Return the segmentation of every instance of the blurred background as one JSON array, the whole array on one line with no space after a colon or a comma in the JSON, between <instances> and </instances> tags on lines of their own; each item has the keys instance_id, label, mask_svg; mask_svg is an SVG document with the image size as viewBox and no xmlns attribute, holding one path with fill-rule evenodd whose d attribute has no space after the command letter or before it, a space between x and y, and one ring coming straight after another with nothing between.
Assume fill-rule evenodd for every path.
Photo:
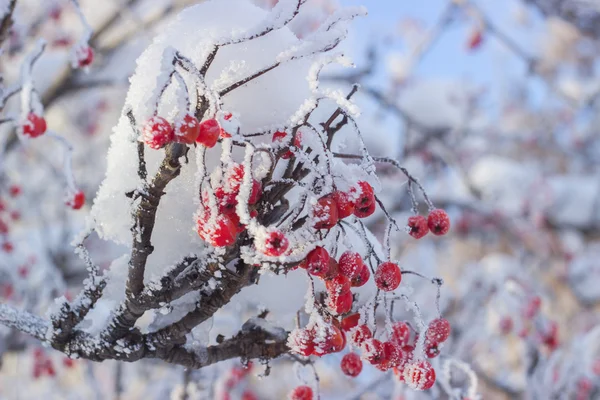
<instances>
[{"instance_id":1,"label":"blurred background","mask_svg":"<svg viewBox=\"0 0 600 400\"><path fill-rule=\"evenodd\" d=\"M309 35L339 6L366 5L370 15L355 22L343 49L356 63L355 69L328 69L321 78L331 86L350 89L353 82L361 85L354 99L363 111L359 123L371 154L396 158L419 179L436 205L449 211L453 227L447 237L416 240L404 235L393 241L393 255L408 269L443 278L442 307L454 330L442 354L470 365L450 362L447 372L457 384L454 397L437 389L418 394L370 366L354 381L339 372L340 356L332 355L317 363L323 399L399 399L472 398L475 390L484 399L600 399L600 136L598 115L600 90L600 2L596 0L308 0L305 10L290 26L299 38ZM94 32L90 42L96 57L88 69L72 69L71 48L85 32L71 2L58 0L17 0L14 26L7 32L0 63L4 86L19 79L22 63L40 37L47 41L47 49L32 71L49 126L69 140L73 147L73 170L78 187L86 193L87 204L78 212L65 207L64 145L48 140L22 147L9 124L0 125L0 299L44 316L56 296L74 296L87 273L69 243L85 224L85 215L104 176L111 131L119 116L136 59L159 31L195 0L80 0L81 8ZM158 362L96 364L70 359L0 326L0 399L283 399L298 375L313 373L287 359L272 362L269 378L265 366L255 365L251 373L241 372L239 360L192 372ZM404 191L405 178L393 169L380 168L383 201L400 222L410 216L410 200ZM243 320L264 300L248 295L214 323ZM120 249L92 236L87 247L98 264L106 268ZM429 282L407 277L414 297L425 309L434 307L435 291ZM385 216L377 212L367 222L376 235L383 236ZM19 112L18 99L12 99L3 108L3 118ZM269 10L278 0L254 0L256 5ZM301 304L305 286L289 295Z\"/></svg>"}]
</instances>

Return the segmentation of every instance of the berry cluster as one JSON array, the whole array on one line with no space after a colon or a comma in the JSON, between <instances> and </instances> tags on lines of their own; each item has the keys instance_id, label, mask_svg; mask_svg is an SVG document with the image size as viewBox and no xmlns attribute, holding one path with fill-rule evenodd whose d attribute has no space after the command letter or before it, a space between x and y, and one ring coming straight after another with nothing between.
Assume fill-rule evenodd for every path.
<instances>
[{"instance_id":1,"label":"berry cluster","mask_svg":"<svg viewBox=\"0 0 600 400\"><path fill-rule=\"evenodd\" d=\"M321 356L328 353L339 352L345 347L347 334L349 342L360 351L361 356L355 353L348 353L341 360L341 371L348 376L355 377L361 373L364 360L383 372L393 368L397 377L415 390L427 390L435 383L435 371L429 362L417 356L415 350L419 336L416 332L411 343L411 330L408 324L404 322L395 322L391 329L391 333L385 341L380 340L373 337L373 332L366 323L362 323L360 314L356 313L346 316L340 323L334 318L330 324L315 325L311 328L297 329L291 332L287 344L297 353L304 356L316 355ZM449 338L451 329L447 319L439 318L430 322L425 334L424 353L427 358L435 358L440 354L439 346Z\"/></svg>"},{"instance_id":2,"label":"berry cluster","mask_svg":"<svg viewBox=\"0 0 600 400\"><path fill-rule=\"evenodd\" d=\"M172 125L165 119L159 116L155 116L149 119L144 126L142 132L142 139L151 149L160 149L172 142L191 144L198 143L210 149L215 146L220 137L231 137L231 134L221 127L220 123L214 118L208 119L200 123L196 117L187 112L184 117L177 121ZM231 118L231 114L227 113L224 117L226 121Z\"/></svg>"},{"instance_id":3,"label":"berry cluster","mask_svg":"<svg viewBox=\"0 0 600 400\"><path fill-rule=\"evenodd\" d=\"M312 211L312 215L315 222L314 229L330 229L334 227L338 221L347 217L354 215L359 218L364 218L373 214L376 208L376 202L374 192L372 187L368 182L360 181L358 185L360 191L352 187L348 193L337 191L322 197L318 200Z\"/></svg>"},{"instance_id":4,"label":"berry cluster","mask_svg":"<svg viewBox=\"0 0 600 400\"><path fill-rule=\"evenodd\" d=\"M45 353L42 349L36 348L34 352L33 375L34 378L37 379L45 375L52 377L56 376L56 371L53 365L52 361Z\"/></svg>"},{"instance_id":5,"label":"berry cluster","mask_svg":"<svg viewBox=\"0 0 600 400\"><path fill-rule=\"evenodd\" d=\"M225 173L222 181L211 193L208 189L203 191L201 204L197 214L197 232L201 238L216 247L230 246L236 242L237 236L246 230L246 226L240 223L240 218L237 212L238 199L245 172L244 166L240 164L233 164ZM288 242L281 232L272 229L264 241L264 253L271 256L278 256L287 250ZM253 180L250 194L247 203L251 207L257 204L262 194L262 187L259 181ZM252 209L251 216L257 216L256 210ZM212 206L215 202L217 207ZM216 209L217 213L212 212Z\"/></svg>"},{"instance_id":6,"label":"berry cluster","mask_svg":"<svg viewBox=\"0 0 600 400\"><path fill-rule=\"evenodd\" d=\"M241 365L235 365L227 372L221 386L222 392L217 398L221 400L231 400L231 393L236 390L240 390L239 388L244 386L244 382L252 371L253 364L250 360L245 366ZM248 387L241 393L241 400L258 400L258 397Z\"/></svg>"},{"instance_id":7,"label":"berry cluster","mask_svg":"<svg viewBox=\"0 0 600 400\"><path fill-rule=\"evenodd\" d=\"M411 216L408 220L408 231L411 236L417 239L424 237L430 231L435 235L439 236L444 235L450 230L450 220L446 212L441 209L432 209L427 218L420 215Z\"/></svg>"}]
</instances>

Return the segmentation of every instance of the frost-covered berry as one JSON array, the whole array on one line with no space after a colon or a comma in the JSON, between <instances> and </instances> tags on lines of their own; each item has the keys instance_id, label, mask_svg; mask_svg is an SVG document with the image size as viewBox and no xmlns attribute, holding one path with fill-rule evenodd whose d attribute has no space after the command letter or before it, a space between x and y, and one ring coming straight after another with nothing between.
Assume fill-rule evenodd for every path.
<instances>
[{"instance_id":1,"label":"frost-covered berry","mask_svg":"<svg viewBox=\"0 0 600 400\"><path fill-rule=\"evenodd\" d=\"M309 356L313 353L315 348L314 339L314 333L312 330L304 329L294 329L289 335L287 340L287 344L290 349L294 353L305 356Z\"/></svg>"},{"instance_id":2,"label":"frost-covered berry","mask_svg":"<svg viewBox=\"0 0 600 400\"><path fill-rule=\"evenodd\" d=\"M354 202L355 206L354 215L360 218L364 218L373 214L376 208L376 202L373 189L371 185L363 180L358 183L360 191L355 201Z\"/></svg>"},{"instance_id":3,"label":"frost-covered berry","mask_svg":"<svg viewBox=\"0 0 600 400\"><path fill-rule=\"evenodd\" d=\"M334 325L328 325L316 328L315 337L315 350L312 354L319 356L323 356L323 355L341 351L344 347L346 342L344 334L339 328Z\"/></svg>"},{"instance_id":4,"label":"frost-covered berry","mask_svg":"<svg viewBox=\"0 0 600 400\"><path fill-rule=\"evenodd\" d=\"M294 389L290 394L288 398L290 399L288 400L313 400L313 393L312 389L308 386L304 385L305 386L299 386Z\"/></svg>"},{"instance_id":5,"label":"frost-covered berry","mask_svg":"<svg viewBox=\"0 0 600 400\"><path fill-rule=\"evenodd\" d=\"M392 324L392 333L390 339L392 342L398 344L401 348L407 345L409 341L410 337L410 327L404 322L400 321Z\"/></svg>"},{"instance_id":6,"label":"frost-covered berry","mask_svg":"<svg viewBox=\"0 0 600 400\"><path fill-rule=\"evenodd\" d=\"M362 370L362 362L360 358L357 354L353 353L348 353L342 358L341 362L341 366L342 372L346 375L351 377L355 377L359 375Z\"/></svg>"},{"instance_id":7,"label":"frost-covered berry","mask_svg":"<svg viewBox=\"0 0 600 400\"><path fill-rule=\"evenodd\" d=\"M436 376L435 371L429 362L425 361L417 361L419 362L410 363L405 366L403 374L404 380L409 387L415 390L426 390L431 388L435 382Z\"/></svg>"},{"instance_id":8,"label":"frost-covered berry","mask_svg":"<svg viewBox=\"0 0 600 400\"><path fill-rule=\"evenodd\" d=\"M26 121L23 124L22 129L24 135L33 138L40 136L45 133L47 129L47 125L45 119L42 117L32 112L28 114Z\"/></svg>"},{"instance_id":9,"label":"frost-covered berry","mask_svg":"<svg viewBox=\"0 0 600 400\"><path fill-rule=\"evenodd\" d=\"M358 277L362 271L365 265L364 266L363 260L359 253L350 251L345 251L340 257L338 261L340 272L342 274L350 279L353 279Z\"/></svg>"},{"instance_id":10,"label":"frost-covered berry","mask_svg":"<svg viewBox=\"0 0 600 400\"><path fill-rule=\"evenodd\" d=\"M401 354L401 350L398 345L388 341L382 343L382 356L380 361L376 367L381 370L385 371L396 366L400 364L402 358Z\"/></svg>"},{"instance_id":11,"label":"frost-covered berry","mask_svg":"<svg viewBox=\"0 0 600 400\"><path fill-rule=\"evenodd\" d=\"M392 291L396 289L399 285L402 279L402 275L399 267L397 264L390 262L385 262L380 264L375 272L375 282L378 288L384 291Z\"/></svg>"},{"instance_id":12,"label":"frost-covered berry","mask_svg":"<svg viewBox=\"0 0 600 400\"><path fill-rule=\"evenodd\" d=\"M438 344L432 343L426 340L425 345L425 355L429 358L433 358L437 357L440 353L439 349Z\"/></svg>"},{"instance_id":13,"label":"frost-covered berry","mask_svg":"<svg viewBox=\"0 0 600 400\"><path fill-rule=\"evenodd\" d=\"M239 191L245 175L245 168L243 164L234 163L225 171L225 191L238 193Z\"/></svg>"},{"instance_id":14,"label":"frost-covered berry","mask_svg":"<svg viewBox=\"0 0 600 400\"><path fill-rule=\"evenodd\" d=\"M186 114L181 120L176 123L175 128L175 134L174 139L178 142L188 144L193 144L199 136L200 130L200 124L196 117L190 114Z\"/></svg>"},{"instance_id":15,"label":"frost-covered berry","mask_svg":"<svg viewBox=\"0 0 600 400\"><path fill-rule=\"evenodd\" d=\"M204 121L200 124L200 128L198 138L197 136L196 142L200 143L206 147L210 148L214 147L218 140L221 132L221 128L217 120L213 118Z\"/></svg>"},{"instance_id":16,"label":"frost-covered berry","mask_svg":"<svg viewBox=\"0 0 600 400\"><path fill-rule=\"evenodd\" d=\"M329 254L326 249L321 247L317 247L310 252L309 252L303 264L304 264L303 268L305 268L309 274L316 276L323 276L328 273L329 267L329 262L330 258Z\"/></svg>"},{"instance_id":17,"label":"frost-covered berry","mask_svg":"<svg viewBox=\"0 0 600 400\"><path fill-rule=\"evenodd\" d=\"M329 309L335 314L339 315L344 314L348 312L352 309L353 297L351 291L343 292L334 295L330 293L330 300L328 304Z\"/></svg>"},{"instance_id":18,"label":"frost-covered berry","mask_svg":"<svg viewBox=\"0 0 600 400\"><path fill-rule=\"evenodd\" d=\"M148 120L143 129L142 135L145 143L152 149L160 149L173 140L174 132L173 128L170 123L163 118L158 116L155 116Z\"/></svg>"},{"instance_id":19,"label":"frost-covered berry","mask_svg":"<svg viewBox=\"0 0 600 400\"><path fill-rule=\"evenodd\" d=\"M430 322L426 334L426 338L433 343L441 343L446 341L450 337L451 328L450 324L446 319L442 318L437 318Z\"/></svg>"},{"instance_id":20,"label":"frost-covered berry","mask_svg":"<svg viewBox=\"0 0 600 400\"><path fill-rule=\"evenodd\" d=\"M262 195L262 186L260 182L255 179L253 179L251 192L249 197L248 202L249 205L253 205L257 203Z\"/></svg>"},{"instance_id":21,"label":"frost-covered berry","mask_svg":"<svg viewBox=\"0 0 600 400\"><path fill-rule=\"evenodd\" d=\"M282 131L278 131L274 133L272 138L272 142L283 142L287 136L287 133ZM290 150L286 150L281 156L282 159L289 159L293 156L293 152Z\"/></svg>"},{"instance_id":22,"label":"frost-covered berry","mask_svg":"<svg viewBox=\"0 0 600 400\"><path fill-rule=\"evenodd\" d=\"M363 341L360 347L362 351L362 358L374 365L379 363L383 360L384 356L383 350L383 346L382 342L377 339L372 338L368 338Z\"/></svg>"},{"instance_id":23,"label":"frost-covered berry","mask_svg":"<svg viewBox=\"0 0 600 400\"><path fill-rule=\"evenodd\" d=\"M444 235L449 231L450 227L450 220L447 214L444 210L440 209L433 209L429 214L427 220L427 224L430 231L434 234L439 236Z\"/></svg>"},{"instance_id":24,"label":"frost-covered berry","mask_svg":"<svg viewBox=\"0 0 600 400\"><path fill-rule=\"evenodd\" d=\"M91 47L86 45L87 46L82 46L75 50L75 55L78 68L84 68L92 64L94 59L94 52Z\"/></svg>"},{"instance_id":25,"label":"frost-covered berry","mask_svg":"<svg viewBox=\"0 0 600 400\"><path fill-rule=\"evenodd\" d=\"M328 293L333 294L339 294L346 293L350 292L350 283L349 279L345 276L340 274L336 277L325 282Z\"/></svg>"},{"instance_id":26,"label":"frost-covered berry","mask_svg":"<svg viewBox=\"0 0 600 400\"><path fill-rule=\"evenodd\" d=\"M217 216L213 224L210 223L209 216L207 212L200 214L197 221L197 229L199 236L210 243L215 247L221 247L228 246L234 243L236 239L236 228L233 222L229 216L223 214Z\"/></svg>"},{"instance_id":27,"label":"frost-covered berry","mask_svg":"<svg viewBox=\"0 0 600 400\"><path fill-rule=\"evenodd\" d=\"M232 192L226 192L223 187L217 187L214 192L216 199L218 207L219 212L228 215L235 213L235 211L237 204L237 194Z\"/></svg>"},{"instance_id":28,"label":"frost-covered berry","mask_svg":"<svg viewBox=\"0 0 600 400\"><path fill-rule=\"evenodd\" d=\"M268 256L277 257L283 255L289 246L289 242L287 238L282 231L274 230L269 232L268 232L266 237L264 241L264 254Z\"/></svg>"},{"instance_id":29,"label":"frost-covered berry","mask_svg":"<svg viewBox=\"0 0 600 400\"><path fill-rule=\"evenodd\" d=\"M407 227L408 225L409 234L416 239L419 239L425 236L429 231L426 217L419 215L409 217Z\"/></svg>"},{"instance_id":30,"label":"frost-covered berry","mask_svg":"<svg viewBox=\"0 0 600 400\"><path fill-rule=\"evenodd\" d=\"M67 200L66 205L67 205L72 208L72 209L77 210L81 209L85 203L85 194L80 190L71 195L71 196L72 197Z\"/></svg>"},{"instance_id":31,"label":"frost-covered berry","mask_svg":"<svg viewBox=\"0 0 600 400\"><path fill-rule=\"evenodd\" d=\"M362 324L350 330L350 339L356 346L360 346L366 339L372 338L372 333L368 326L364 324Z\"/></svg>"},{"instance_id":32,"label":"frost-covered berry","mask_svg":"<svg viewBox=\"0 0 600 400\"><path fill-rule=\"evenodd\" d=\"M364 285L370 279L371 273L368 266L364 264L358 276L352 279L351 282L352 287L360 287Z\"/></svg>"},{"instance_id":33,"label":"frost-covered berry","mask_svg":"<svg viewBox=\"0 0 600 400\"><path fill-rule=\"evenodd\" d=\"M335 200L337 208L338 219L343 219L353 214L355 209L355 206L349 194L344 192L338 191L333 192L333 199Z\"/></svg>"},{"instance_id":34,"label":"frost-covered berry","mask_svg":"<svg viewBox=\"0 0 600 400\"><path fill-rule=\"evenodd\" d=\"M347 332L348 331L357 326L360 318L360 314L358 313L354 313L342 319L340 326L342 330Z\"/></svg>"},{"instance_id":35,"label":"frost-covered berry","mask_svg":"<svg viewBox=\"0 0 600 400\"><path fill-rule=\"evenodd\" d=\"M337 207L332 195L328 195L319 199L313 209L313 217L315 221L314 225L315 229L331 229L337 224L338 220Z\"/></svg>"}]
</instances>

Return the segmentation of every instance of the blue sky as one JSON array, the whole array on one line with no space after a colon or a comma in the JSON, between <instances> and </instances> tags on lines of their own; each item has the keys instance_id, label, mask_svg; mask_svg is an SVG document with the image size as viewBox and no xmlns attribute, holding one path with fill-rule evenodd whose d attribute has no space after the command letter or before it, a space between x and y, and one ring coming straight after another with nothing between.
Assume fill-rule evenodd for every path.
<instances>
[{"instance_id":1,"label":"blue sky","mask_svg":"<svg viewBox=\"0 0 600 400\"><path fill-rule=\"evenodd\" d=\"M499 42L493 38L485 37L484 42L479 50L469 53L465 47L470 31L474 25L471 19L465 18L452 25L424 58L416 71L415 78L428 78L458 80L486 86L490 91L490 96L496 100L507 89L507 83L526 79L525 65ZM359 34L352 38L359 49L371 38L398 32L398 23L401 18L413 18L423 23L425 27L432 27L449 0L340 0L345 5L365 5L369 11L369 16L357 22ZM480 0L474 2L484 10L489 18L507 35L513 39L529 52L534 54L539 47L539 41L542 28L541 19L535 10L528 8L528 18L530 23L524 27L516 23L515 14L519 0ZM530 84L533 89L534 97L541 98L546 91L543 84L535 80L531 80ZM393 48L402 49L401 41L396 40ZM358 64L360 55L354 56Z\"/></svg>"}]
</instances>

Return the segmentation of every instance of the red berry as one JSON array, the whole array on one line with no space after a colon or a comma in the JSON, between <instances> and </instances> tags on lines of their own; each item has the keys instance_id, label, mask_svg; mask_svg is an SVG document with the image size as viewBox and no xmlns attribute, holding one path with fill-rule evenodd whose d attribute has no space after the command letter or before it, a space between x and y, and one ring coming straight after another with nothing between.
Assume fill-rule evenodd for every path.
<instances>
[{"instance_id":1,"label":"red berry","mask_svg":"<svg viewBox=\"0 0 600 400\"><path fill-rule=\"evenodd\" d=\"M16 197L20 195L21 193L21 187L17 185L11 185L9 189L9 192L12 197Z\"/></svg>"},{"instance_id":2,"label":"red berry","mask_svg":"<svg viewBox=\"0 0 600 400\"><path fill-rule=\"evenodd\" d=\"M382 343L382 356L380 362L378 363L377 368L383 371L386 371L391 368L399 365L402 359L401 350L397 345L393 343L388 341Z\"/></svg>"},{"instance_id":3,"label":"red berry","mask_svg":"<svg viewBox=\"0 0 600 400\"><path fill-rule=\"evenodd\" d=\"M426 390L432 387L435 382L436 377L435 372L431 365L428 361L419 361L413 363L407 364L404 369L403 377L408 386L415 390Z\"/></svg>"},{"instance_id":4,"label":"red berry","mask_svg":"<svg viewBox=\"0 0 600 400\"><path fill-rule=\"evenodd\" d=\"M274 133L272 138L272 142L283 142L287 136L287 133L282 131L278 131ZM290 150L286 150L281 156L282 159L289 159L293 156L293 152Z\"/></svg>"},{"instance_id":5,"label":"red berry","mask_svg":"<svg viewBox=\"0 0 600 400\"><path fill-rule=\"evenodd\" d=\"M315 350L312 354L319 356L335 352L339 352L343 349L346 342L343 332L339 328L334 325L329 325L316 329L315 338Z\"/></svg>"},{"instance_id":6,"label":"red berry","mask_svg":"<svg viewBox=\"0 0 600 400\"><path fill-rule=\"evenodd\" d=\"M259 400L257 396L251 391L247 389L242 393L241 400Z\"/></svg>"},{"instance_id":7,"label":"red berry","mask_svg":"<svg viewBox=\"0 0 600 400\"><path fill-rule=\"evenodd\" d=\"M190 114L186 114L181 121L178 122L175 127L175 134L174 139L178 142L188 144L193 144L199 136L200 130L200 124L198 120L194 116Z\"/></svg>"},{"instance_id":8,"label":"red berry","mask_svg":"<svg viewBox=\"0 0 600 400\"><path fill-rule=\"evenodd\" d=\"M425 236L429 231L426 217L419 215L409 217L408 222L409 233L413 238L419 239Z\"/></svg>"},{"instance_id":9,"label":"red berry","mask_svg":"<svg viewBox=\"0 0 600 400\"><path fill-rule=\"evenodd\" d=\"M333 279L337 277L340 273L339 272L339 266L335 259L330 257L329 260L328 270L326 276L325 274L324 279L328 280L329 279Z\"/></svg>"},{"instance_id":10,"label":"red berry","mask_svg":"<svg viewBox=\"0 0 600 400\"><path fill-rule=\"evenodd\" d=\"M239 217L237 213L232 213L228 215L228 216L235 228L236 235L241 233L246 230L246 225L242 224Z\"/></svg>"},{"instance_id":11,"label":"red berry","mask_svg":"<svg viewBox=\"0 0 600 400\"><path fill-rule=\"evenodd\" d=\"M351 280L351 283L352 287L360 287L364 285L370 279L371 273L368 266L364 264L359 275Z\"/></svg>"},{"instance_id":12,"label":"red berry","mask_svg":"<svg viewBox=\"0 0 600 400\"><path fill-rule=\"evenodd\" d=\"M67 205L72 208L72 209L77 210L81 209L85 203L85 194L80 190L73 194L72 198L67 201L66 204Z\"/></svg>"},{"instance_id":13,"label":"red berry","mask_svg":"<svg viewBox=\"0 0 600 400\"><path fill-rule=\"evenodd\" d=\"M376 208L376 203L374 202L369 205L364 207L356 207L354 211L354 215L359 218L365 218L371 215L375 212Z\"/></svg>"},{"instance_id":14,"label":"red berry","mask_svg":"<svg viewBox=\"0 0 600 400\"><path fill-rule=\"evenodd\" d=\"M430 322L426 334L426 338L433 343L440 343L445 342L449 338L451 330L450 323L446 319L442 318L437 318Z\"/></svg>"},{"instance_id":15,"label":"red berry","mask_svg":"<svg viewBox=\"0 0 600 400\"><path fill-rule=\"evenodd\" d=\"M275 230L268 233L264 243L264 254L268 256L277 257L283 255L288 248L289 242L285 235L279 231Z\"/></svg>"},{"instance_id":16,"label":"red berry","mask_svg":"<svg viewBox=\"0 0 600 400\"><path fill-rule=\"evenodd\" d=\"M226 191L235 193L239 192L240 188L244 178L245 173L245 169L243 164L234 163L231 167L227 169L225 176L226 183L225 186Z\"/></svg>"},{"instance_id":17,"label":"red berry","mask_svg":"<svg viewBox=\"0 0 600 400\"><path fill-rule=\"evenodd\" d=\"M349 194L344 192L338 191L333 192L333 198L336 202L338 217L338 219L342 219L347 217L353 214L355 209L354 203L351 199Z\"/></svg>"},{"instance_id":18,"label":"red berry","mask_svg":"<svg viewBox=\"0 0 600 400\"><path fill-rule=\"evenodd\" d=\"M385 262L379 265L375 273L375 282L378 288L384 291L392 291L396 289L401 282L402 276L399 266L397 264L390 262Z\"/></svg>"},{"instance_id":19,"label":"red berry","mask_svg":"<svg viewBox=\"0 0 600 400\"><path fill-rule=\"evenodd\" d=\"M363 262L362 258L359 253L354 252L350 251L345 251L340 257L338 262L340 273L349 278L350 279L355 279L360 275L362 271L365 266Z\"/></svg>"},{"instance_id":20,"label":"red berry","mask_svg":"<svg viewBox=\"0 0 600 400\"><path fill-rule=\"evenodd\" d=\"M11 253L14 249L14 247L12 243L7 241L2 244L2 248L4 252L9 253Z\"/></svg>"},{"instance_id":21,"label":"red berry","mask_svg":"<svg viewBox=\"0 0 600 400\"><path fill-rule=\"evenodd\" d=\"M356 346L360 346L366 339L372 338L372 333L368 326L364 324L356 326L358 327L350 330L350 339Z\"/></svg>"},{"instance_id":22,"label":"red berry","mask_svg":"<svg viewBox=\"0 0 600 400\"><path fill-rule=\"evenodd\" d=\"M374 365L380 363L384 359L383 346L382 342L377 339L368 338L363 341L361 346L362 354L362 358Z\"/></svg>"},{"instance_id":23,"label":"red berry","mask_svg":"<svg viewBox=\"0 0 600 400\"><path fill-rule=\"evenodd\" d=\"M201 213L197 221L198 229L198 233L200 237L209 242L215 247L221 247L228 246L234 243L236 239L236 227L230 217L226 215L218 215L215 219L214 224L210 224L208 213Z\"/></svg>"},{"instance_id":24,"label":"red berry","mask_svg":"<svg viewBox=\"0 0 600 400\"><path fill-rule=\"evenodd\" d=\"M392 342L397 344L402 347L406 346L408 344L410 337L410 329L408 325L404 322L395 322L392 327L392 333L390 339Z\"/></svg>"},{"instance_id":25,"label":"red berry","mask_svg":"<svg viewBox=\"0 0 600 400\"><path fill-rule=\"evenodd\" d=\"M357 354L353 353L348 353L342 358L341 362L341 366L342 372L346 375L351 377L355 377L359 375L362 370L362 362L360 358Z\"/></svg>"},{"instance_id":26,"label":"red berry","mask_svg":"<svg viewBox=\"0 0 600 400\"><path fill-rule=\"evenodd\" d=\"M248 203L249 205L253 205L257 203L259 201L262 194L262 187L260 182L254 179L253 179L251 192L249 198Z\"/></svg>"},{"instance_id":27,"label":"red berry","mask_svg":"<svg viewBox=\"0 0 600 400\"><path fill-rule=\"evenodd\" d=\"M431 232L435 235L445 235L449 231L450 227L450 220L447 214L444 210L440 209L433 209L429 214L427 221L428 227Z\"/></svg>"},{"instance_id":28,"label":"red berry","mask_svg":"<svg viewBox=\"0 0 600 400\"><path fill-rule=\"evenodd\" d=\"M66 358L63 358L63 365L67 368L72 368L74 366L75 362L76 361L68 357L64 357Z\"/></svg>"},{"instance_id":29,"label":"red berry","mask_svg":"<svg viewBox=\"0 0 600 400\"><path fill-rule=\"evenodd\" d=\"M24 135L33 138L37 137L45 133L47 128L46 122L44 118L32 112L28 114L27 118L22 127Z\"/></svg>"},{"instance_id":30,"label":"red berry","mask_svg":"<svg viewBox=\"0 0 600 400\"><path fill-rule=\"evenodd\" d=\"M85 46L78 49L77 48L76 54L78 67L81 68L86 67L92 64L94 59L94 53L93 49L89 46Z\"/></svg>"},{"instance_id":31,"label":"red berry","mask_svg":"<svg viewBox=\"0 0 600 400\"><path fill-rule=\"evenodd\" d=\"M174 133L173 128L170 123L163 118L158 116L153 116L144 126L142 134L144 142L152 149L160 149L173 140Z\"/></svg>"},{"instance_id":32,"label":"red berry","mask_svg":"<svg viewBox=\"0 0 600 400\"><path fill-rule=\"evenodd\" d=\"M425 346L425 355L429 358L433 358L437 357L440 353L440 351L437 344L429 342L426 339Z\"/></svg>"},{"instance_id":33,"label":"red berry","mask_svg":"<svg viewBox=\"0 0 600 400\"><path fill-rule=\"evenodd\" d=\"M305 356L309 356L313 353L315 349L314 336L314 332L310 330L304 329L296 329L291 331L288 337L287 343L290 348L292 352Z\"/></svg>"},{"instance_id":34,"label":"red berry","mask_svg":"<svg viewBox=\"0 0 600 400\"><path fill-rule=\"evenodd\" d=\"M479 48L483 41L483 35L481 29L474 29L469 36L467 43L467 49L470 50L475 50Z\"/></svg>"},{"instance_id":35,"label":"red berry","mask_svg":"<svg viewBox=\"0 0 600 400\"><path fill-rule=\"evenodd\" d=\"M360 314L359 313L355 313L348 316L342 319L341 324L340 326L343 331L348 331L353 328L357 326L360 318Z\"/></svg>"},{"instance_id":36,"label":"red berry","mask_svg":"<svg viewBox=\"0 0 600 400\"><path fill-rule=\"evenodd\" d=\"M210 148L214 147L217 142L220 135L221 129L219 124L217 120L213 118L204 121L200 124L200 128L198 138L197 136L196 142L200 143L206 147Z\"/></svg>"},{"instance_id":37,"label":"red berry","mask_svg":"<svg viewBox=\"0 0 600 400\"><path fill-rule=\"evenodd\" d=\"M308 273L315 276L324 276L329 270L329 262L330 258L329 254L327 250L321 247L317 247L310 252L309 252L304 263L306 265L302 268L306 268Z\"/></svg>"},{"instance_id":38,"label":"red berry","mask_svg":"<svg viewBox=\"0 0 600 400\"><path fill-rule=\"evenodd\" d=\"M4 221L0 219L0 234L6 235L9 231L9 227Z\"/></svg>"},{"instance_id":39,"label":"red berry","mask_svg":"<svg viewBox=\"0 0 600 400\"><path fill-rule=\"evenodd\" d=\"M372 187L369 183L364 181L358 182L359 190L360 191L354 203L356 208L363 208L368 206L375 202L374 191ZM353 194L357 191L354 187L351 191Z\"/></svg>"},{"instance_id":40,"label":"red berry","mask_svg":"<svg viewBox=\"0 0 600 400\"><path fill-rule=\"evenodd\" d=\"M227 215L234 214L238 203L237 200L237 194L232 192L226 192L223 187L219 187L214 191L218 207L219 212Z\"/></svg>"},{"instance_id":41,"label":"red berry","mask_svg":"<svg viewBox=\"0 0 600 400\"><path fill-rule=\"evenodd\" d=\"M325 282L327 290L329 294L341 294L350 292L350 281L346 276L342 275L338 275L338 276L329 280Z\"/></svg>"},{"instance_id":42,"label":"red berry","mask_svg":"<svg viewBox=\"0 0 600 400\"><path fill-rule=\"evenodd\" d=\"M347 313L352 309L353 297L351 291L343 292L337 294L332 294L330 291L330 300L328 306L333 313L338 315Z\"/></svg>"},{"instance_id":43,"label":"red berry","mask_svg":"<svg viewBox=\"0 0 600 400\"><path fill-rule=\"evenodd\" d=\"M11 211L10 216L13 221L17 221L20 220L21 216L20 212L15 210L13 211ZM2 233L2 229L0 227L0 233Z\"/></svg>"},{"instance_id":44,"label":"red berry","mask_svg":"<svg viewBox=\"0 0 600 400\"><path fill-rule=\"evenodd\" d=\"M327 195L318 200L313 210L313 217L316 221L314 225L315 229L330 229L334 227L338 221L337 207L332 195Z\"/></svg>"},{"instance_id":45,"label":"red berry","mask_svg":"<svg viewBox=\"0 0 600 400\"><path fill-rule=\"evenodd\" d=\"M289 400L313 400L313 393L312 389L308 386L303 385L305 386L300 386L295 388L290 394L289 396Z\"/></svg>"}]
</instances>

